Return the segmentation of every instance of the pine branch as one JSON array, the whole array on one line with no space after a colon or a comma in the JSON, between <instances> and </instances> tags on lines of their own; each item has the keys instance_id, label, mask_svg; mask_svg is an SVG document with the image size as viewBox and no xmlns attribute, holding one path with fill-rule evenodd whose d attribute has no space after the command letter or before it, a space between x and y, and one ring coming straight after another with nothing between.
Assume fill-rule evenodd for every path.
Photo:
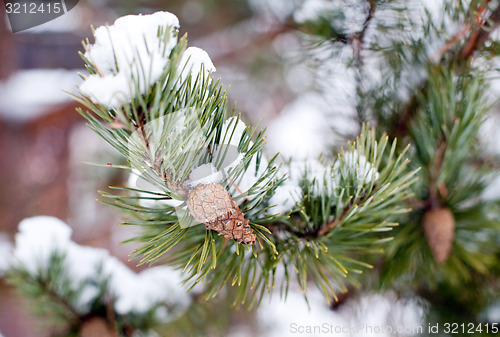
<instances>
[{"instance_id":1,"label":"pine branch","mask_svg":"<svg viewBox=\"0 0 500 337\"><path fill-rule=\"evenodd\" d=\"M35 312L56 320L59 324L62 322L69 322L69 326L75 326L81 323L81 315L73 305L75 299L79 296L78 291L71 289L68 276L64 268L64 257L55 252L51 256L46 270L42 270L37 274L33 274L21 265L10 269L7 274L9 283L18 287L19 292L32 300L38 300L37 306L33 306Z\"/></svg>"},{"instance_id":2,"label":"pine branch","mask_svg":"<svg viewBox=\"0 0 500 337\"><path fill-rule=\"evenodd\" d=\"M364 125L358 139L341 152L334 163L321 165L324 174L311 177L306 169L299 184L304 196L289 211L281 213L273 211L272 197L285 182L275 156L267 162L261 153L265 142L264 131L258 132L253 127L243 127L238 117L226 114L227 97L218 81L213 81L203 70L195 76L182 77L187 43L184 37L173 47L160 77L144 92L135 78L128 79L134 94L130 101L111 109L83 95L79 99L89 111L80 110L92 128L129 160L131 167L121 166L149 184L149 188L124 188L132 193L126 196L103 193L117 207L132 215L122 224L141 226L145 231L129 240L143 243L131 256L141 259L139 264L166 263L184 270L188 282L193 285L203 282L206 286L204 296L211 299L225 286L236 286L235 303L258 304L266 291L271 290L278 281L285 294L294 268L299 284L305 289L308 278L312 278L329 299L336 296L336 287L344 288L344 281L356 283L355 274L371 266L361 260L361 256L380 252L384 242L391 238L380 237L380 233L391 230L394 223L389 222L392 216L408 211L401 202L409 196L408 187L415 182L415 171L408 171L407 149L396 154L396 142L389 144L387 135L376 139L375 132ZM213 178L198 177L203 168L210 168ZM373 14L374 7L370 8L364 32ZM92 73L94 65L83 55ZM283 268L285 275L277 275L278 268ZM223 235L225 239L217 238L216 234Z\"/></svg>"},{"instance_id":3,"label":"pine branch","mask_svg":"<svg viewBox=\"0 0 500 337\"><path fill-rule=\"evenodd\" d=\"M335 220L328 223L327 223L321 227L320 228L317 234L318 236L322 236L329 232L331 230L340 223L349 212L350 212L368 197L364 193L359 200L357 204L353 204L352 199L349 205L345 206L341 214Z\"/></svg>"},{"instance_id":4,"label":"pine branch","mask_svg":"<svg viewBox=\"0 0 500 337\"><path fill-rule=\"evenodd\" d=\"M475 16L476 20L476 26L473 28L469 38L462 50L459 56L463 59L469 59L473 56L474 52L481 49L489 38L492 31L500 25L500 5L496 7L487 18L484 18L484 14L486 14L487 8L479 4L478 12ZM488 0L487 5L491 2Z\"/></svg>"}]
</instances>

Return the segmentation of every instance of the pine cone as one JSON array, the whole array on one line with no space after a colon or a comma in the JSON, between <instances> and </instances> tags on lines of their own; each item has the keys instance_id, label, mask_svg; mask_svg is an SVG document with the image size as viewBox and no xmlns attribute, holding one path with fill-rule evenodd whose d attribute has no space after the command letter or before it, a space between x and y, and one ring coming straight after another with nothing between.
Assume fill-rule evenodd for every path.
<instances>
[{"instance_id":1,"label":"pine cone","mask_svg":"<svg viewBox=\"0 0 500 337\"><path fill-rule=\"evenodd\" d=\"M186 202L189 211L196 221L205 224L206 228L217 231L220 235L224 235L224 237L237 240L239 243L254 244L256 237L247 219L245 219L243 214L236 203L223 186L217 183L200 184L190 191Z\"/></svg>"},{"instance_id":2,"label":"pine cone","mask_svg":"<svg viewBox=\"0 0 500 337\"><path fill-rule=\"evenodd\" d=\"M450 254L454 238L455 220L451 211L447 208L440 208L436 209L433 209L426 212L423 217L422 223L425 235L435 260L439 264L445 263Z\"/></svg>"},{"instance_id":3,"label":"pine cone","mask_svg":"<svg viewBox=\"0 0 500 337\"><path fill-rule=\"evenodd\" d=\"M117 337L117 334L110 329L107 322L104 318L100 317L92 317L81 325L79 332L79 337Z\"/></svg>"}]
</instances>

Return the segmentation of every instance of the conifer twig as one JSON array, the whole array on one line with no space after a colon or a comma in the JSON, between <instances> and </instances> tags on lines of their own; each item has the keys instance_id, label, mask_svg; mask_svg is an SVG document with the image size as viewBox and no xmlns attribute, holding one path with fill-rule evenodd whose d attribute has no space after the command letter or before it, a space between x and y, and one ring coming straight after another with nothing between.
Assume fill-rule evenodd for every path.
<instances>
[{"instance_id":1,"label":"conifer twig","mask_svg":"<svg viewBox=\"0 0 500 337\"><path fill-rule=\"evenodd\" d=\"M362 54L364 41L366 32L373 17L375 13L376 5L374 0L367 0L368 6L368 12L362 27L363 27L361 31L353 35L349 40L353 51L354 57L355 77L356 89L358 100L362 101L363 93L363 80L362 75L363 59ZM363 111L365 110L362 103L358 101L356 108L360 124L366 122L366 117Z\"/></svg>"}]
</instances>

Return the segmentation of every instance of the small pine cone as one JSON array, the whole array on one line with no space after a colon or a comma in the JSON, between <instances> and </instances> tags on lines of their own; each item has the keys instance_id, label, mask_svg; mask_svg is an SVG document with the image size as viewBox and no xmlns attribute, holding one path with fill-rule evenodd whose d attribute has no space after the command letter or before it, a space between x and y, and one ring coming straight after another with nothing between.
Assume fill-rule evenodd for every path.
<instances>
[{"instance_id":1,"label":"small pine cone","mask_svg":"<svg viewBox=\"0 0 500 337\"><path fill-rule=\"evenodd\" d=\"M188 188L187 187L183 182L179 181L174 181L173 175L168 171L165 171L164 175L166 184L171 190L180 195L184 198L186 198L189 192Z\"/></svg>"},{"instance_id":2,"label":"small pine cone","mask_svg":"<svg viewBox=\"0 0 500 337\"><path fill-rule=\"evenodd\" d=\"M424 232L432 253L436 262L439 264L445 263L450 254L454 238L455 220L451 211L447 208L438 208L429 210L424 214L422 222Z\"/></svg>"},{"instance_id":3,"label":"small pine cone","mask_svg":"<svg viewBox=\"0 0 500 337\"><path fill-rule=\"evenodd\" d=\"M117 337L117 335L109 326L107 322L104 318L100 317L93 317L84 322L81 326L79 332L79 337Z\"/></svg>"},{"instance_id":4,"label":"small pine cone","mask_svg":"<svg viewBox=\"0 0 500 337\"><path fill-rule=\"evenodd\" d=\"M223 186L217 183L200 184L190 191L186 202L190 213L196 221L205 224L206 228L217 231L220 235L224 234L224 237L237 240L239 243L254 244L256 237L247 219L245 219L243 214L236 203Z\"/></svg>"}]
</instances>

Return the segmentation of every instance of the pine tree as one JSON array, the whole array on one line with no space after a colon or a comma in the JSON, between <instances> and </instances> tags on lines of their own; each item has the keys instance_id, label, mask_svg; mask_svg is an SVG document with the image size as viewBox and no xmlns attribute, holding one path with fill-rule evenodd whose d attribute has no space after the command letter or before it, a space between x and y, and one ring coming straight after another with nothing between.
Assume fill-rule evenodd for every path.
<instances>
[{"instance_id":1,"label":"pine tree","mask_svg":"<svg viewBox=\"0 0 500 337\"><path fill-rule=\"evenodd\" d=\"M130 255L140 264L165 265L181 270L188 289L208 302L194 304L176 320L176 327L165 326L163 332L196 334L205 329L207 322L224 320L209 313L214 305L225 308L256 307L276 287L285 299L290 285L297 281L306 296L311 283L334 305L358 289L391 289L425 298L431 305L428 321L488 324L482 335L495 335L484 313L499 298L499 201L483 197L498 170L498 158L487 152L480 131L494 107L488 94L499 48L492 34L499 23L497 3L486 1L445 1L439 12L423 11L406 1L361 1L357 4L312 0L301 4L288 24L312 42L311 52L328 50L328 57L320 62L320 68L338 63L353 76L352 107L360 131L342 148L309 163L264 156L265 130L246 125L238 114L228 108L227 92L214 76L215 68L204 50L188 46L187 36L178 37L178 20L171 13L159 12L150 16L127 16L94 31L95 43L85 42L82 58L90 74L82 75L81 95L75 97L85 108L78 110L87 120L90 127L125 157L126 164L105 164L131 173L130 186L111 187L116 193L103 192L104 202L119 208L124 214L123 225L139 227L141 233L129 239L142 245ZM111 336L147 332L158 323L153 310L119 315L108 297L107 274L98 270L95 282L100 289L85 310L74 310L80 296L63 267L65 255L54 253L45 267L36 271L20 264L10 271L10 279L29 297L39 296L46 300L46 308L73 332L84 336L91 329Z\"/></svg>"}]
</instances>

